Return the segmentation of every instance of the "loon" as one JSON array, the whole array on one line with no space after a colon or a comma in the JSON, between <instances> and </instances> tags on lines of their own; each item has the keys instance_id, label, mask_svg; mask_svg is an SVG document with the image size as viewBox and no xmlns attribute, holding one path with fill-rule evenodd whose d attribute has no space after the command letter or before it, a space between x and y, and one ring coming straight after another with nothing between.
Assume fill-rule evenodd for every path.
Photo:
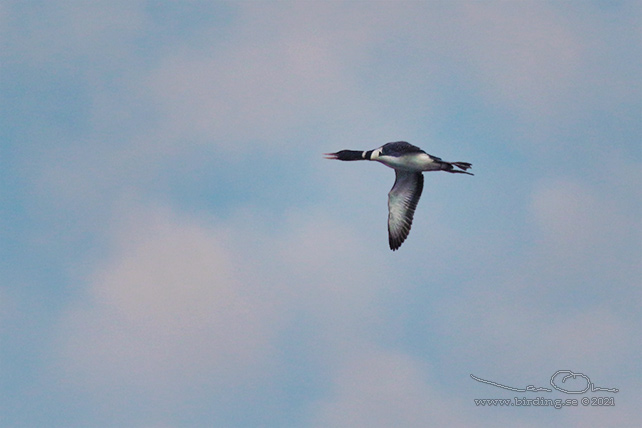
<instances>
[{"instance_id":1,"label":"loon","mask_svg":"<svg viewBox=\"0 0 642 428\"><path fill-rule=\"evenodd\" d=\"M368 160L377 161L395 170L396 177L394 185L388 194L388 230L390 250L394 251L400 247L407 237L410 231L415 210L422 192L424 182L423 171L445 171L451 173L473 174L466 171L473 165L466 162L447 162L438 157L430 155L419 148L404 141L399 141L386 144L376 149L367 151L343 150L333 153L326 153L325 158L345 161Z\"/></svg>"}]
</instances>

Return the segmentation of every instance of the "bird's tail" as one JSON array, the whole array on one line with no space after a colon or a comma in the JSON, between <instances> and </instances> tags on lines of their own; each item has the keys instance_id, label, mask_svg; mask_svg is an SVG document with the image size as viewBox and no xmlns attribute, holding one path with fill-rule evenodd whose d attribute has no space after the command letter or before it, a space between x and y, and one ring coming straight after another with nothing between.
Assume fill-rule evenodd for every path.
<instances>
[{"instance_id":1,"label":"bird's tail","mask_svg":"<svg viewBox=\"0 0 642 428\"><path fill-rule=\"evenodd\" d=\"M473 166L471 163L463 162L443 162L442 169L446 171L452 173L461 173L471 175L475 175L466 171ZM454 167L460 168L456 170Z\"/></svg>"}]
</instances>

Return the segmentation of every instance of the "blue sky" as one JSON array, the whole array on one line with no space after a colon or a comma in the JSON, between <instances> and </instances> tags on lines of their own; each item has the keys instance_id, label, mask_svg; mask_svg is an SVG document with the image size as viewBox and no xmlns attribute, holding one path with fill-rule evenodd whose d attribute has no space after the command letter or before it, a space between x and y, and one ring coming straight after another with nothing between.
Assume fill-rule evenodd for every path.
<instances>
[{"instance_id":1,"label":"blue sky","mask_svg":"<svg viewBox=\"0 0 642 428\"><path fill-rule=\"evenodd\" d=\"M642 294L641 126L642 96L641 8L638 2L162 2L128 0L84 2L0 1L0 395L0 426L265 427L514 426L640 426ZM393 172L379 164L324 161L322 153L344 149L369 149L403 139L447 160L472 162L474 177L428 172L411 234L399 251L392 253L387 245L387 193L393 182ZM509 386L547 386L558 369L586 374L596 386L620 389L618 393L590 392L576 397L615 397L615 407L478 407L474 398L570 398L560 391L516 393L471 380L470 374Z\"/></svg>"}]
</instances>

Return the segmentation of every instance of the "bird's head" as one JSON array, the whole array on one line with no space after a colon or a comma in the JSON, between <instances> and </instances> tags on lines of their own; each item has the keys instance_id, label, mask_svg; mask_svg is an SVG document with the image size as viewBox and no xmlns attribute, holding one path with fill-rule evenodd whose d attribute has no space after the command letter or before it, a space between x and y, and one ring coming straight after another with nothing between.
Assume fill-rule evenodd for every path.
<instances>
[{"instance_id":1,"label":"bird's head","mask_svg":"<svg viewBox=\"0 0 642 428\"><path fill-rule=\"evenodd\" d=\"M364 160L364 152L360 151L348 150L342 150L335 153L326 153L325 156L326 159L333 159L345 161Z\"/></svg>"},{"instance_id":2,"label":"bird's head","mask_svg":"<svg viewBox=\"0 0 642 428\"><path fill-rule=\"evenodd\" d=\"M335 153L326 153L325 156L326 159L332 159L345 161L366 160L377 160L381 156L382 148L377 149L368 151L342 150Z\"/></svg>"}]
</instances>

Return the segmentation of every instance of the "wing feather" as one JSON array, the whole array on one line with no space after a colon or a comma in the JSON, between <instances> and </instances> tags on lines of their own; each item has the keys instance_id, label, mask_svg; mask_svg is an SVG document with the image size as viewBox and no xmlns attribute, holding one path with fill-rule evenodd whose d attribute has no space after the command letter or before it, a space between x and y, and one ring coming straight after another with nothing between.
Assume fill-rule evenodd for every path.
<instances>
[{"instance_id":1,"label":"wing feather","mask_svg":"<svg viewBox=\"0 0 642 428\"><path fill-rule=\"evenodd\" d=\"M393 251L398 249L407 237L410 231L415 210L423 190L424 178L422 172L411 172L395 170L396 175L396 179L394 184L388 195L388 200L389 214L388 221L389 243L390 247Z\"/></svg>"}]
</instances>

